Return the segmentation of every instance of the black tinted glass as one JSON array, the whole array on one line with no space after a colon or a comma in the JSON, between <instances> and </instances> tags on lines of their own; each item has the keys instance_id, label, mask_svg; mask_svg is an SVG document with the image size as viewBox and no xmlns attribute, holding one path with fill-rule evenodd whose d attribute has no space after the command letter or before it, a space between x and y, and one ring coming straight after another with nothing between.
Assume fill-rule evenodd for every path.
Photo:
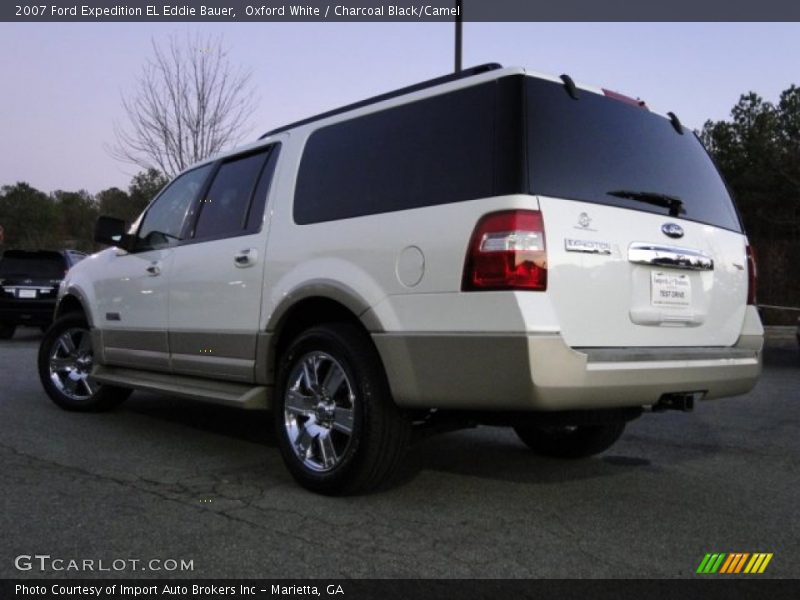
<instances>
[{"instance_id":1,"label":"black tinted glass","mask_svg":"<svg viewBox=\"0 0 800 600\"><path fill-rule=\"evenodd\" d=\"M266 202L275 170L279 153L280 145L275 145L270 148L267 163L264 167L258 180L252 202L248 211L246 228L248 232L256 232L260 230L263 219Z\"/></svg>"},{"instance_id":2,"label":"black tinted glass","mask_svg":"<svg viewBox=\"0 0 800 600\"><path fill-rule=\"evenodd\" d=\"M491 196L493 191L494 112L495 84L489 83L389 109L322 128L310 136L300 165L295 196L294 217L297 223L304 224L414 208Z\"/></svg>"},{"instance_id":3,"label":"black tinted glass","mask_svg":"<svg viewBox=\"0 0 800 600\"><path fill-rule=\"evenodd\" d=\"M268 152L265 151L228 161L220 166L209 189L201 201L200 212L194 235L196 239L235 235L243 233L245 229L248 210L254 189Z\"/></svg>"},{"instance_id":4,"label":"black tinted glass","mask_svg":"<svg viewBox=\"0 0 800 600\"><path fill-rule=\"evenodd\" d=\"M594 93L579 92L579 100L573 100L565 91L563 85L538 79L527 78L527 108L530 193L599 203L667 215L669 208L644 202L640 198L663 203L664 195L680 199L684 206L680 217L738 231L742 229L727 190L717 170L699 140L686 128L682 136L673 127L670 121L641 108ZM632 192L640 199L622 198L608 192Z\"/></svg>"},{"instance_id":5,"label":"black tinted glass","mask_svg":"<svg viewBox=\"0 0 800 600\"><path fill-rule=\"evenodd\" d=\"M0 259L0 277L22 277L34 279L62 279L67 267L64 259L54 255L41 257L33 256L26 257L16 256L6 256Z\"/></svg>"}]
</instances>

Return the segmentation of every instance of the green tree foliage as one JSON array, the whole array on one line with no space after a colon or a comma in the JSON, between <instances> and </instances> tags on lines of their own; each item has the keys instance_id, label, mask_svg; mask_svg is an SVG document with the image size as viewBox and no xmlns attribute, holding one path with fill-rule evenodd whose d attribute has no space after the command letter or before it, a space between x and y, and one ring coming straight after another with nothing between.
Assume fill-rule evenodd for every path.
<instances>
[{"instance_id":1,"label":"green tree foliage","mask_svg":"<svg viewBox=\"0 0 800 600\"><path fill-rule=\"evenodd\" d=\"M60 238L64 246L85 251L90 251L94 249L93 236L94 225L97 219L98 213L97 206L93 197L85 191L71 192L59 190L53 193L52 196L58 218Z\"/></svg>"},{"instance_id":2,"label":"green tree foliage","mask_svg":"<svg viewBox=\"0 0 800 600\"><path fill-rule=\"evenodd\" d=\"M168 179L159 171L155 169L148 169L139 173L133 177L128 191L134 216L138 216L149 203L168 182Z\"/></svg>"},{"instance_id":3,"label":"green tree foliage","mask_svg":"<svg viewBox=\"0 0 800 600\"><path fill-rule=\"evenodd\" d=\"M156 194L167 184L167 179L158 171L154 169L138 172L132 179L127 192L115 187L104 190L98 193L95 198L98 206L99 214L118 218L130 223L136 220Z\"/></svg>"},{"instance_id":4,"label":"green tree foliage","mask_svg":"<svg viewBox=\"0 0 800 600\"><path fill-rule=\"evenodd\" d=\"M4 241L0 246L0 251L11 248L32 249L49 249L72 248L90 252L96 249L93 239L94 225L99 214L113 216L131 223L138 217L150 201L168 181L158 170L151 169L139 173L132 178L128 192L115 187L104 190L94 196L83 190L77 192L58 190L49 195L23 182L0 188L0 224L4 229Z\"/></svg>"},{"instance_id":5,"label":"green tree foliage","mask_svg":"<svg viewBox=\"0 0 800 600\"><path fill-rule=\"evenodd\" d=\"M775 239L800 240L800 88L794 85L782 93L777 104L769 103L753 92L743 95L732 110L730 121L706 121L700 137L716 159L735 196L750 236L756 238L768 237Z\"/></svg>"},{"instance_id":6,"label":"green tree foliage","mask_svg":"<svg viewBox=\"0 0 800 600\"><path fill-rule=\"evenodd\" d=\"M700 137L713 155L733 191L751 243L758 258L759 304L795 307L800 306L800 266L797 261L800 256L800 87L793 85L782 93L777 104L766 101L754 92L743 95L731 112L730 120L705 123ZM786 310L766 309L762 315L772 324L791 324L797 315Z\"/></svg>"},{"instance_id":7,"label":"green tree foliage","mask_svg":"<svg viewBox=\"0 0 800 600\"><path fill-rule=\"evenodd\" d=\"M0 224L4 229L4 248L12 248L32 249L50 247L56 243L58 235L55 231L58 219L54 204L47 194L36 189L24 182L20 182L12 186L5 186L0 189Z\"/></svg>"},{"instance_id":8,"label":"green tree foliage","mask_svg":"<svg viewBox=\"0 0 800 600\"><path fill-rule=\"evenodd\" d=\"M136 207L134 206L128 193L116 187L112 187L98 193L95 198L98 206L98 212L100 215L109 216L124 220L130 223L135 219L138 214Z\"/></svg>"}]
</instances>

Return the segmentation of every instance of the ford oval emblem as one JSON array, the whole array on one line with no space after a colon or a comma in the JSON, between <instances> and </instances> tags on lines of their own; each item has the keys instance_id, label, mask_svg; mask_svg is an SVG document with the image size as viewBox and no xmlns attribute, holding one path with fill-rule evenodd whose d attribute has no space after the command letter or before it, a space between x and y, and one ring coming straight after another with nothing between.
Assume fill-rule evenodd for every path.
<instances>
[{"instance_id":1,"label":"ford oval emblem","mask_svg":"<svg viewBox=\"0 0 800 600\"><path fill-rule=\"evenodd\" d=\"M662 232L667 236L671 238L679 238L683 237L684 233L683 229L680 225L673 223L664 223L661 228Z\"/></svg>"}]
</instances>

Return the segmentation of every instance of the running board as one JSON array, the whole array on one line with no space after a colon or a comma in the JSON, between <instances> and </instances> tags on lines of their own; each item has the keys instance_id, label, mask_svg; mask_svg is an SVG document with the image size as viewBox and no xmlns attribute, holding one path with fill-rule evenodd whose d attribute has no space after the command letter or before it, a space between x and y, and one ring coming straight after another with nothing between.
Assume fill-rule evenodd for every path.
<instances>
[{"instance_id":1,"label":"running board","mask_svg":"<svg viewBox=\"0 0 800 600\"><path fill-rule=\"evenodd\" d=\"M213 380L162 373L142 371L126 368L96 365L92 372L92 378L99 383L178 396L191 398L212 403L247 409L270 409L271 387Z\"/></svg>"}]
</instances>

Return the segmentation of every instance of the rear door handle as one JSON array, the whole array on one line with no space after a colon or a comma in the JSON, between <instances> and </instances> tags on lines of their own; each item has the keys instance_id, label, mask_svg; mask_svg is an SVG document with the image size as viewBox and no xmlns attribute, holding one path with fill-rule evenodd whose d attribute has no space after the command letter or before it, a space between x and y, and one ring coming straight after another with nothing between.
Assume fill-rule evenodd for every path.
<instances>
[{"instance_id":1,"label":"rear door handle","mask_svg":"<svg viewBox=\"0 0 800 600\"><path fill-rule=\"evenodd\" d=\"M690 270L709 271L714 269L714 263L711 257L701 252L692 249L635 242L628 247L628 260L632 263L648 265L659 267Z\"/></svg>"},{"instance_id":2,"label":"rear door handle","mask_svg":"<svg viewBox=\"0 0 800 600\"><path fill-rule=\"evenodd\" d=\"M153 261L145 270L152 276L156 276L160 275L161 271L160 266L160 261Z\"/></svg>"},{"instance_id":3,"label":"rear door handle","mask_svg":"<svg viewBox=\"0 0 800 600\"><path fill-rule=\"evenodd\" d=\"M238 254L235 255L234 260L235 265L240 268L243 268L251 266L256 263L257 257L257 251L254 247L241 250Z\"/></svg>"}]
</instances>

